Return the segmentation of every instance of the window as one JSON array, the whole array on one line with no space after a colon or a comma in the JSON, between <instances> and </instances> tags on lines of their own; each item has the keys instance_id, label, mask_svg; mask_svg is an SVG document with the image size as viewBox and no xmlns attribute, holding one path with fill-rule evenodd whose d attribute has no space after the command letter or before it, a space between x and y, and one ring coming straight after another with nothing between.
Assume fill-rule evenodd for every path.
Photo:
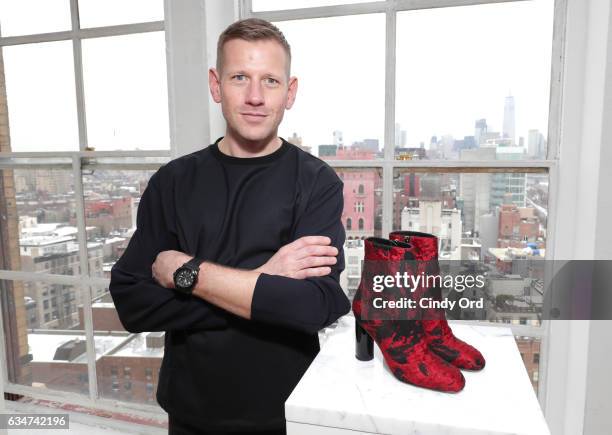
<instances>
[{"instance_id":1,"label":"window","mask_svg":"<svg viewBox=\"0 0 612 435\"><path fill-rule=\"evenodd\" d=\"M168 93L163 0L98 1L94 0L4 0L0 2L1 87L7 91L0 96L0 135L11 140L2 142L0 152L10 154L7 160L3 154L0 175L9 189L0 189L0 208L15 209L9 231L9 239L18 241L1 253L22 281L0 270L0 285L11 294L27 296L38 303L26 315L36 330L23 330L18 322L20 305L9 299L2 306L4 320L16 326L5 330L24 340L7 340L5 353L9 367L5 392L23 394L23 387L35 398L51 399L50 389L70 393L65 401L79 405L88 400L95 384L96 398L89 406L100 404L121 412L129 403L116 406L119 390L124 391L121 400L148 403L153 414L161 412L158 406L136 387L125 357L147 354L150 373L159 368L164 347L148 350L143 336L127 334L116 317L107 315L114 308L105 284L110 268L129 241L129 229L134 228L137 202L152 173L170 158ZM88 348L85 322L89 329L100 324L102 331L93 330L94 344ZM123 151L120 156L102 155L97 151ZM95 322L82 311L90 304ZM93 367L87 365L91 355L96 362ZM16 152L31 152L26 158ZM85 223L78 218L82 211Z\"/></svg>"},{"instance_id":2,"label":"window","mask_svg":"<svg viewBox=\"0 0 612 435\"><path fill-rule=\"evenodd\" d=\"M281 136L288 137L295 131L302 138L304 144L311 146L315 155L339 159L356 159L365 160L382 158L384 131L384 110L369 110L384 107L384 64L385 16L379 13L275 22L290 43L292 52L291 74L299 77L300 95L292 109L287 111L278 132ZM359 87L358 104L353 103ZM322 104L330 99L333 94L333 104ZM312 65L325 65L325 68L313 68ZM368 110L357 109L357 106L368 107ZM294 2L282 2L286 5Z\"/></svg>"},{"instance_id":3,"label":"window","mask_svg":"<svg viewBox=\"0 0 612 435\"><path fill-rule=\"evenodd\" d=\"M551 56L553 0L511 1L458 7L437 7L436 0L408 1L322 0L300 1L253 0L250 15L273 18L290 41L294 57L292 72L300 78L299 97L293 109L287 112L279 133L287 138L295 131L317 155L331 163L345 184L345 201L342 218L347 230L346 258L363 258L363 245L348 243L370 236L386 237L394 228L429 229L445 241L440 251L451 255L463 238L490 241L480 252L535 243L545 250L548 227L541 213L548 214L548 196L551 168L556 168L558 86L550 82L550 63L558 69L562 56ZM108 1L78 0L79 20L72 17L69 0L4 0L0 2L1 43L8 99L0 102L0 127L10 125L10 152L69 151L67 155L4 159L0 175L13 183L16 192L10 197L0 190L0 203L16 206L15 228L23 228L23 233L10 235L20 243L7 263L21 273L22 281L0 269L0 280L10 288L30 295L37 303L37 319L45 318L40 328L57 330L43 338L69 331L57 347L71 340L79 347L89 316L80 316L80 307L91 305L94 317L112 302L103 281L128 242L140 195L153 171L170 158L163 6L161 0ZM119 371L134 355L153 355L145 372L145 392L138 392L142 365L133 365L135 375L127 374L132 400L155 409L153 371L158 372L163 350L153 347L145 334L125 334L120 325L105 325L94 333L95 348L110 350L106 362L87 367L97 385L98 403L130 405L119 401ZM514 331L529 334L515 337L535 389L538 383L540 340L546 340L546 331L527 317L524 325L502 310L495 317ZM44 384L34 377L24 388L43 399L47 389L69 391L88 401L88 391L67 384L78 376L90 389L89 378L57 369L56 382ZM42 288L54 280L45 274L60 275L74 294L74 304L61 305L52 313L44 313ZM22 373L25 351L20 340L6 340L6 355L9 365L7 392L19 393L14 386L28 377ZM510 222L497 233L488 232L496 221L517 213L515 208L536 210L531 232ZM37 251L34 235L45 229L51 235L58 229L67 238ZM26 336L36 361L40 335L8 328ZM359 267L351 267L347 286L350 291L359 284ZM308 8L327 5L334 16L322 17ZM69 34L55 41L46 32L73 31L75 47ZM474 43L476 32L487 33L486 46ZM3 306L6 321L17 317L9 304ZM9 45L6 37L25 35L19 44ZM123 151L120 157L101 155L101 151ZM95 147L95 157L84 154L87 147ZM80 211L85 215L85 225L77 224ZM148 123L133 114L147 112ZM45 19L32 20L32 10ZM58 286L58 298L66 290ZM131 396L122 391L121 401ZM81 29L71 27L80 20ZM459 210L459 223L453 212Z\"/></svg>"},{"instance_id":4,"label":"window","mask_svg":"<svg viewBox=\"0 0 612 435\"><path fill-rule=\"evenodd\" d=\"M319 18L320 8L311 13L305 4L253 0L249 15L274 20L292 46L292 71L305 85L284 126L287 132L296 132L317 155L335 167L344 184L345 205L343 215L347 233L347 245L355 236L353 222L364 236L386 237L392 229L431 232L439 237L441 258L475 258L493 262L506 248L517 252L529 248L532 255L550 255L546 247L550 169L557 164L558 87L551 85L552 69L559 69L562 59L551 54L560 47L559 35L553 35L554 0L493 2L475 1L473 5L438 7L435 1L369 3L368 12L355 15L357 8L347 4L330 7L335 17ZM536 319L514 312L520 304L508 304L494 315L494 321L506 324L513 330L529 331L536 342L547 334ZM366 93L358 98L368 102L369 121L361 120L361 106L348 107L342 102L355 100L347 94L356 89ZM511 225L517 216L528 216L526 225ZM367 42L353 31L368 28ZM366 87L360 71L367 71L372 75ZM320 102L328 100L334 94L334 103L323 109ZM314 119L322 121L304 128L301 123ZM354 45L363 49L358 55L351 56ZM324 91L333 82L334 92L325 95ZM339 77L337 72L349 70L353 73ZM386 24L379 17L395 17ZM344 68L335 68L342 58ZM486 325L488 318L475 319ZM504 285L496 283L500 295ZM294 14L291 8L304 7ZM350 42L343 39L345 35L353 37ZM311 68L320 63L327 68ZM516 28L525 28L518 36ZM523 65L534 65L533 71ZM317 28L316 36L309 30Z\"/></svg>"}]
</instances>

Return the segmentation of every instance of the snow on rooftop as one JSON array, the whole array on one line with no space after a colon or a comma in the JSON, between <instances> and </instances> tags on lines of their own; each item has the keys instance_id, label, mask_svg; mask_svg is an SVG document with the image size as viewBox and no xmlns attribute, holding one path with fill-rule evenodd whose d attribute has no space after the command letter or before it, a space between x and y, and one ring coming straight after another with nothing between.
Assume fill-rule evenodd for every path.
<instances>
[{"instance_id":1,"label":"snow on rooftop","mask_svg":"<svg viewBox=\"0 0 612 435\"><path fill-rule=\"evenodd\" d=\"M94 302L96 303L92 303L92 308L115 308L115 306L113 302Z\"/></svg>"},{"instance_id":2,"label":"snow on rooftop","mask_svg":"<svg viewBox=\"0 0 612 435\"><path fill-rule=\"evenodd\" d=\"M86 340L85 334L62 334L42 332L35 332L33 333L28 333L28 339L29 351L32 355L34 362L61 361L53 359L57 349L62 345L77 338L82 341ZM96 360L126 340L126 336L95 336L95 340ZM87 363L87 354L85 352L71 362Z\"/></svg>"},{"instance_id":3,"label":"snow on rooftop","mask_svg":"<svg viewBox=\"0 0 612 435\"><path fill-rule=\"evenodd\" d=\"M112 354L113 356L130 357L155 357L162 358L164 354L164 348L147 348L146 343L146 339L147 333L142 333L137 335L134 339L128 342L123 346Z\"/></svg>"},{"instance_id":4,"label":"snow on rooftop","mask_svg":"<svg viewBox=\"0 0 612 435\"><path fill-rule=\"evenodd\" d=\"M105 240L105 244L109 244L119 242L126 240L124 237L113 237Z\"/></svg>"}]
</instances>

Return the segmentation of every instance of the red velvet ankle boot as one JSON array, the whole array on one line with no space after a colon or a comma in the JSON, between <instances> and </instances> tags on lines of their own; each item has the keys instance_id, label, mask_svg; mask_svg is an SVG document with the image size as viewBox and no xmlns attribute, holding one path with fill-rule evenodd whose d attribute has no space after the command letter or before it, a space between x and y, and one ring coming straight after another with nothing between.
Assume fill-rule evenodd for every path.
<instances>
[{"instance_id":1,"label":"red velvet ankle boot","mask_svg":"<svg viewBox=\"0 0 612 435\"><path fill-rule=\"evenodd\" d=\"M409 244L371 237L365 240L365 258L361 281L352 303L352 308L355 318L356 340L356 358L365 361L373 359L373 340L377 343L393 375L401 381L422 387L445 392L457 392L463 389L465 381L461 371L431 351L426 340L421 320L398 320L398 316L389 311L381 312L372 305L373 298L381 294L372 290L373 275L395 275L402 261L413 259L412 248Z\"/></svg>"},{"instance_id":2,"label":"red velvet ankle boot","mask_svg":"<svg viewBox=\"0 0 612 435\"><path fill-rule=\"evenodd\" d=\"M477 349L454 336L451 329L446 320L444 310L441 309L432 316L436 320L422 320L425 337L429 344L429 348L435 353L458 368L469 370L481 370L485 365L485 359ZM417 261L429 262L423 264L429 266L428 273L439 274L438 255L438 241L436 236L427 233L407 231L396 231L389 234L391 240L412 244L412 253ZM416 294L417 298L422 297L425 293L437 301L442 299L440 287L421 288L421 294ZM422 318L428 317L426 311Z\"/></svg>"}]
</instances>

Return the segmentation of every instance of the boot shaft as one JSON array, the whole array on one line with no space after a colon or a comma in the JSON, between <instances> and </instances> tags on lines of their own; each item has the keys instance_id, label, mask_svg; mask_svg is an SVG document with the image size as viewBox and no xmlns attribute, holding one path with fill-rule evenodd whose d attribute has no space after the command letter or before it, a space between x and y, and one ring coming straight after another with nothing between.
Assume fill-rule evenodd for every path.
<instances>
[{"instance_id":1,"label":"boot shaft","mask_svg":"<svg viewBox=\"0 0 612 435\"><path fill-rule=\"evenodd\" d=\"M411 244L413 247L413 254L416 260L428 261L430 260L438 260L438 239L435 235L423 232L407 231L394 231L389 234L389 238L395 241L399 241Z\"/></svg>"},{"instance_id":2,"label":"boot shaft","mask_svg":"<svg viewBox=\"0 0 612 435\"><path fill-rule=\"evenodd\" d=\"M414 256L412 252L413 246L407 243L382 238L370 237L364 240L365 250L364 261L362 269L361 280L352 302L352 310L357 319L361 319L364 314L364 310L371 306L371 299L375 294L371 287L374 275L393 276L400 271L402 261L413 260Z\"/></svg>"}]
</instances>

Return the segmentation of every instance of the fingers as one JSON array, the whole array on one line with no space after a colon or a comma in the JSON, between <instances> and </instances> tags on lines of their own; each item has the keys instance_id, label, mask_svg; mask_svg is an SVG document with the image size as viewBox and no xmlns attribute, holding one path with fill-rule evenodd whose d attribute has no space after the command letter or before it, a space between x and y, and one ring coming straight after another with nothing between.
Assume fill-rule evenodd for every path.
<instances>
[{"instance_id":1,"label":"fingers","mask_svg":"<svg viewBox=\"0 0 612 435\"><path fill-rule=\"evenodd\" d=\"M310 268L301 270L295 273L295 278L300 279L311 277L316 277L328 275L331 271L331 267L316 267L314 268Z\"/></svg>"},{"instance_id":2,"label":"fingers","mask_svg":"<svg viewBox=\"0 0 612 435\"><path fill-rule=\"evenodd\" d=\"M333 265L337 263L337 258L334 256L310 256L302 259L297 262L298 269L317 268L315 267L328 266Z\"/></svg>"},{"instance_id":3,"label":"fingers","mask_svg":"<svg viewBox=\"0 0 612 435\"><path fill-rule=\"evenodd\" d=\"M312 245L331 245L331 239L326 236L304 236L289 244L293 249L300 249L307 246Z\"/></svg>"},{"instance_id":4,"label":"fingers","mask_svg":"<svg viewBox=\"0 0 612 435\"><path fill-rule=\"evenodd\" d=\"M334 246L311 245L307 245L293 252L294 257L297 261L307 257L314 256L334 256L338 255L338 249Z\"/></svg>"}]
</instances>

